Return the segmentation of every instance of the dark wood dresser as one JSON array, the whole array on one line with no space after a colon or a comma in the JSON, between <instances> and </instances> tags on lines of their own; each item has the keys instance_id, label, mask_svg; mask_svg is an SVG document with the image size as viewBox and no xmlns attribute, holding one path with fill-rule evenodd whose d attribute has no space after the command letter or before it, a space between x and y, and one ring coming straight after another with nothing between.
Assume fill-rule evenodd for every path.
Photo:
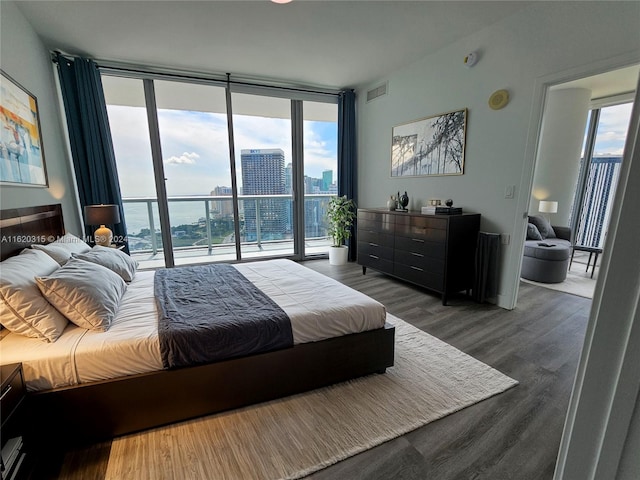
<instances>
[{"instance_id":1,"label":"dark wood dresser","mask_svg":"<svg viewBox=\"0 0 640 480\"><path fill-rule=\"evenodd\" d=\"M442 294L442 303L446 306L448 294L465 290L469 292L474 282L474 261L481 214L441 215L425 215L418 212L397 212L378 209L359 209L357 216L358 261L365 274L368 267L437 292Z\"/></svg>"}]
</instances>

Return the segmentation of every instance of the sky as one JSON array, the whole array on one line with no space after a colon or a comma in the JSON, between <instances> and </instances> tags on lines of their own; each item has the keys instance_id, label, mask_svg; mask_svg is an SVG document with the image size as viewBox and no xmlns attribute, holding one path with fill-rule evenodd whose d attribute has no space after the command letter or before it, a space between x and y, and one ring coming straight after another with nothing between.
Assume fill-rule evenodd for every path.
<instances>
[{"instance_id":1,"label":"sky","mask_svg":"<svg viewBox=\"0 0 640 480\"><path fill-rule=\"evenodd\" d=\"M602 108L601 110L594 152L595 156L622 156L632 110L632 103L625 104Z\"/></svg>"},{"instance_id":2,"label":"sky","mask_svg":"<svg viewBox=\"0 0 640 480\"><path fill-rule=\"evenodd\" d=\"M228 158L228 138L226 114L159 109L158 116L167 192L169 196L196 195L208 195L217 186L231 186L231 171ZM111 130L123 197L156 196L146 113L145 108L109 105L108 110ZM241 149L281 148L285 153L285 165L291 161L291 147L290 120L252 116L234 115L234 133L238 186L242 185L240 159ZM324 170L333 170L336 179L337 147L337 128L334 122L304 121L304 141L305 175L321 179Z\"/></svg>"}]
</instances>

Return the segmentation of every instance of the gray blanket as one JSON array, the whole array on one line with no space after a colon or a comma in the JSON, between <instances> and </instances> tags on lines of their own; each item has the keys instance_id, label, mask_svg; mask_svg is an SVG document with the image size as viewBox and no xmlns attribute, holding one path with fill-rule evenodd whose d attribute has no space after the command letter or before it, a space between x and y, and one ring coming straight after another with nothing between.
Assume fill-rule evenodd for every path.
<instances>
[{"instance_id":1,"label":"gray blanket","mask_svg":"<svg viewBox=\"0 0 640 480\"><path fill-rule=\"evenodd\" d=\"M248 280L231 265L220 264L157 270L155 275L154 289L159 311L158 329L162 359L166 369L216 361L293 346L293 338L290 321L285 312L266 295Z\"/></svg>"}]
</instances>

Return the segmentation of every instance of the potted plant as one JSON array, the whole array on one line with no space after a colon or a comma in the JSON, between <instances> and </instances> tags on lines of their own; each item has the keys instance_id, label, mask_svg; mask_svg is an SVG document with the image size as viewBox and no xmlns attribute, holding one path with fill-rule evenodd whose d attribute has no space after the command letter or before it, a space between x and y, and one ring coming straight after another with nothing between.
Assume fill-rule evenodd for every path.
<instances>
[{"instance_id":1,"label":"potted plant","mask_svg":"<svg viewBox=\"0 0 640 480\"><path fill-rule=\"evenodd\" d=\"M338 196L330 199L327 211L327 216L329 223L329 228L328 232L333 238L333 244L329 249L329 259L331 265L343 265L347 263L348 247L343 244L351 236L351 228L356 217L355 206L353 200L349 199L345 196Z\"/></svg>"}]
</instances>

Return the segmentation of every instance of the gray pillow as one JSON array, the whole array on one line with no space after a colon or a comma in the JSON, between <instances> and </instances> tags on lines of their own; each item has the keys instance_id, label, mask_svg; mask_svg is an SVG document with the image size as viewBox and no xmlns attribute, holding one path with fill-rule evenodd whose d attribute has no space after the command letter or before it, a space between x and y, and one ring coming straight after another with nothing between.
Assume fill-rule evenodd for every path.
<instances>
[{"instance_id":1,"label":"gray pillow","mask_svg":"<svg viewBox=\"0 0 640 480\"><path fill-rule=\"evenodd\" d=\"M528 223L527 228L527 240L542 240L542 237L538 229L534 224L530 223Z\"/></svg>"},{"instance_id":2,"label":"gray pillow","mask_svg":"<svg viewBox=\"0 0 640 480\"><path fill-rule=\"evenodd\" d=\"M101 265L120 275L125 282L131 282L134 277L138 266L138 262L125 253L115 248L100 246L95 246L89 252L78 254L73 254L73 257Z\"/></svg>"},{"instance_id":3,"label":"gray pillow","mask_svg":"<svg viewBox=\"0 0 640 480\"><path fill-rule=\"evenodd\" d=\"M50 275L61 267L48 255L41 251L26 249L16 256L7 259L0 263L0 321L5 328L15 333L53 343L62 333L68 323L67 319L50 304L42 295L36 283L35 276Z\"/></svg>"},{"instance_id":4,"label":"gray pillow","mask_svg":"<svg viewBox=\"0 0 640 480\"><path fill-rule=\"evenodd\" d=\"M126 290L126 284L120 276L103 266L80 259L72 258L63 266L47 277L36 277L39 289L47 300L70 321L82 328L90 330L107 331L117 311L122 297Z\"/></svg>"},{"instance_id":5,"label":"gray pillow","mask_svg":"<svg viewBox=\"0 0 640 480\"><path fill-rule=\"evenodd\" d=\"M31 246L34 249L43 251L52 257L58 264L62 266L71 258L73 254L79 254L87 252L91 250L91 247L79 238L67 232L64 236L53 242L45 245L35 244Z\"/></svg>"},{"instance_id":6,"label":"gray pillow","mask_svg":"<svg viewBox=\"0 0 640 480\"><path fill-rule=\"evenodd\" d=\"M551 238L556 238L556 234L548 220L541 216L537 215L535 216L529 216L529 222L536 226L542 238L542 239Z\"/></svg>"}]
</instances>

